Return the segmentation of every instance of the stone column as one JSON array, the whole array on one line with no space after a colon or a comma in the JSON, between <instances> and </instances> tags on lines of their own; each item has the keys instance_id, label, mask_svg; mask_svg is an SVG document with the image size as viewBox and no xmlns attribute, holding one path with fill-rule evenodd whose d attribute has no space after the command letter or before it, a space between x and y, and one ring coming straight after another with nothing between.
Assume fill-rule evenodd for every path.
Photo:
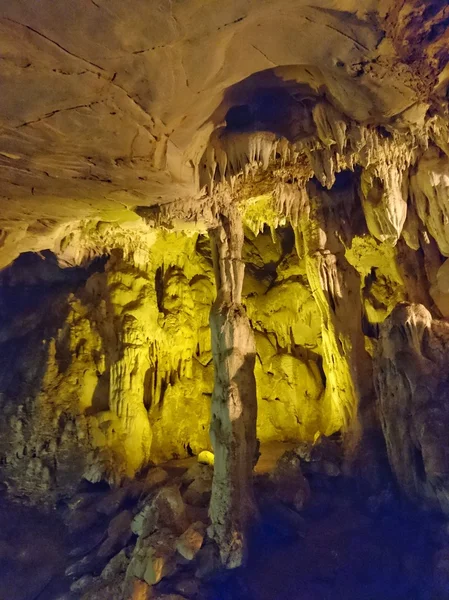
<instances>
[{"instance_id":1,"label":"stone column","mask_svg":"<svg viewBox=\"0 0 449 600\"><path fill-rule=\"evenodd\" d=\"M210 535L219 547L221 563L227 568L236 568L244 562L247 548L247 529L256 512L252 482L252 473L257 451L256 430L257 408L256 388L254 369L256 350L254 336L241 299L244 271L242 252L244 238L242 220L236 209L230 207L226 214L220 214L218 226L210 230L210 234L217 289L217 296L211 310L210 320L215 377L212 401L210 435L215 455L214 476L210 509L211 524Z\"/></svg>"},{"instance_id":2,"label":"stone column","mask_svg":"<svg viewBox=\"0 0 449 600\"><path fill-rule=\"evenodd\" d=\"M341 193L341 198L336 194L318 189L311 184L309 188L310 202L307 219L301 219L301 231L305 255L308 280L321 314L322 325L323 366L326 376L326 394L323 407L328 416L328 429L325 434L340 430L346 434L346 443L348 451L358 443L361 434L359 418L359 400L373 398L372 377L369 358L364 347L364 337L362 331L362 307L360 295L360 276L345 258L345 248L342 240L345 236L339 212L344 205L346 190Z\"/></svg>"}]
</instances>

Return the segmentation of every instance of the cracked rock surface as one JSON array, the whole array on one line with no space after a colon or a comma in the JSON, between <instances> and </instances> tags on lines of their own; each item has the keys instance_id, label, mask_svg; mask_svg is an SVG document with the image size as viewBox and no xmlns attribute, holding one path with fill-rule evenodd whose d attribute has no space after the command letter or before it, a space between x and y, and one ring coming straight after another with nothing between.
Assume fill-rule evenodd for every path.
<instances>
[{"instance_id":1,"label":"cracked rock surface","mask_svg":"<svg viewBox=\"0 0 449 600\"><path fill-rule=\"evenodd\" d=\"M195 170L210 132L221 123L230 106L244 104L253 91L252 75L267 72L270 86L288 84L294 98L313 90L326 94L348 116L365 123L389 120L417 102L424 101L444 65L444 11L433 1L426 11L430 26L419 24L426 3L416 0L398 3L346 0L337 6L330 0L307 2L241 0L230 3L181 2L166 0L135 2L131 10L119 0L69 0L62 5L46 0L36 3L20 0L0 6L2 96L0 102L0 155L2 264L8 262L21 251L45 249L59 234L62 223L97 216L110 220L127 222L133 218L132 209L198 194ZM420 34L423 50L407 59L404 49L407 40ZM249 83L243 91L234 86L247 78Z\"/></svg>"}]
</instances>

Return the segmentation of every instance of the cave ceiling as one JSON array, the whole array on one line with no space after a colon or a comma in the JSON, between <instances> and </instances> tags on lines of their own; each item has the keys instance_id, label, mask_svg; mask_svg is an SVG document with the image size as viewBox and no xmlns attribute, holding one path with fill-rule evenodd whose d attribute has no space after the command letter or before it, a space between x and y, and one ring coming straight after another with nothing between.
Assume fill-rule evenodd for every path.
<instances>
[{"instance_id":1,"label":"cave ceiling","mask_svg":"<svg viewBox=\"0 0 449 600\"><path fill-rule=\"evenodd\" d=\"M65 225L87 219L121 222L137 222L136 208L160 205L187 198L195 200L202 196L196 171L212 130L221 124L232 107L245 105L265 116L264 127L294 143L299 135L297 124L281 115L283 106L291 117L290 105L301 106L322 97L349 119L368 125L390 124L407 113L415 118L445 101L447 70L446 3L415 0L238 0L231 2L196 0L94 0L39 0L2 0L0 8L0 81L0 158L1 202L0 221L1 265L7 264L21 252L49 248Z\"/></svg>"}]
</instances>

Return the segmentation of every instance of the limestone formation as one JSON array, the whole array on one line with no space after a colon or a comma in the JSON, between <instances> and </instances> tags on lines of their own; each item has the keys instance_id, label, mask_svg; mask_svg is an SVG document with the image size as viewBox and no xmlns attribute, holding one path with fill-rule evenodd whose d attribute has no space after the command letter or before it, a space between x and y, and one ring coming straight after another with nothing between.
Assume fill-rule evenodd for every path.
<instances>
[{"instance_id":1,"label":"limestone formation","mask_svg":"<svg viewBox=\"0 0 449 600\"><path fill-rule=\"evenodd\" d=\"M449 514L447 392L449 292L449 20L447 3L436 0L335 0L136 1L132 9L120 0L68 0L64 2L15 0L1 5L0 200L0 482L9 496L61 511L72 547L66 573L74 592L90 597L171 597L185 572L208 577L218 568L243 567L248 549L248 533L258 516L252 473L266 444L292 444L270 477L257 471L257 490L271 491L270 510L281 523L300 523L294 511L306 508L311 480L337 479L383 462L385 450L399 486L411 500ZM311 456L335 445L338 438L339 458L316 461ZM391 489L377 490L370 505L380 507ZM435 569L443 571L445 554L441 551Z\"/></svg>"},{"instance_id":2,"label":"limestone formation","mask_svg":"<svg viewBox=\"0 0 449 600\"><path fill-rule=\"evenodd\" d=\"M402 489L414 500L424 501L449 513L449 493L447 477L449 455L446 440L449 415L446 401L447 387L447 347L449 340L449 330L446 321L433 320L429 311L423 305L399 304L381 326L379 345L374 364L381 420L391 464Z\"/></svg>"},{"instance_id":3,"label":"limestone formation","mask_svg":"<svg viewBox=\"0 0 449 600\"><path fill-rule=\"evenodd\" d=\"M40 498L68 493L81 478L117 483L141 469L149 459L156 461L198 453L211 446L208 433L213 376L208 318L213 292L211 257L204 236L158 233L146 254L146 264L137 252L125 258L121 253L87 269L60 269L49 256L38 260L39 269L50 271L37 277L31 294L44 293L49 311L34 311L28 304L28 292L23 292L23 310L18 315L8 299L19 292L26 263L14 265L4 273L5 328L2 339L4 367L1 378L2 406L7 419L1 424L3 434L0 443L5 460L2 468L12 488ZM292 247L282 251L281 240L286 235L293 239L292 231L279 231L279 239L273 240L268 231L255 237L247 228L243 251L248 268L244 283L244 297L255 333L257 357L255 371L259 400L257 434L261 442L302 438L312 440L317 431L325 431L327 418L320 405L324 389L319 363L321 359L321 334L317 306L310 292L305 266ZM278 263L274 284L264 274L273 259ZM44 276L57 283L47 293ZM56 416L60 435L53 437ZM74 279L80 284L67 295ZM41 347L36 340L47 340Z\"/></svg>"},{"instance_id":4,"label":"limestone formation","mask_svg":"<svg viewBox=\"0 0 449 600\"><path fill-rule=\"evenodd\" d=\"M242 303L242 294L244 267L242 252L244 237L241 217L232 206L226 215L222 215L218 227L211 232L211 243L217 291L217 297L211 309L210 321L212 336L212 351L215 373L210 432L214 453L214 475L210 510L211 522L211 536L218 544L223 565L232 568L240 566L246 557L248 528L255 516L256 511L252 486L252 471L256 458L256 427L257 409L256 386L254 371L256 349L253 333Z\"/></svg>"}]
</instances>

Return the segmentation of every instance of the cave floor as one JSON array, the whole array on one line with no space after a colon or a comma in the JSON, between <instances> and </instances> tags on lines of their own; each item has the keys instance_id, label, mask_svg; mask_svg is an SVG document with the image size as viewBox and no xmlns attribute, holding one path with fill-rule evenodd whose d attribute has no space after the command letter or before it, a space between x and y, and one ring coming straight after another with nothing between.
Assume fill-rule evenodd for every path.
<instances>
[{"instance_id":1,"label":"cave floor","mask_svg":"<svg viewBox=\"0 0 449 600\"><path fill-rule=\"evenodd\" d=\"M286 532L284 517L276 511L262 509L260 523L252 537L247 566L231 575L228 579L214 582L211 586L207 600L427 600L436 598L432 593L432 558L438 548L433 540L435 531L440 527L438 518L394 501L376 509L352 482L325 479L313 481L309 478L312 490L311 503L299 516L297 535Z\"/></svg>"},{"instance_id":2,"label":"cave floor","mask_svg":"<svg viewBox=\"0 0 449 600\"><path fill-rule=\"evenodd\" d=\"M341 476L331 477L316 473L307 476L311 489L311 498L305 509L298 513L264 498L263 481L283 452L291 447L287 444L270 444L262 448L262 455L256 470L255 486L261 517L252 534L247 566L205 584L201 600L402 600L432 600L432 558L438 549L435 533L442 529L443 521L434 515L415 510L392 495L369 497L362 482ZM74 600L79 597L69 593L70 582L62 575L69 561L68 535L57 512L43 513L36 509L12 503L0 496L0 600ZM163 465L172 478L180 475L197 460L193 458L171 461Z\"/></svg>"},{"instance_id":3,"label":"cave floor","mask_svg":"<svg viewBox=\"0 0 449 600\"><path fill-rule=\"evenodd\" d=\"M66 530L56 511L44 513L36 508L9 501L6 497L0 495L0 600L43 600L62 597L61 593L68 589L69 585L63 578L69 551Z\"/></svg>"}]
</instances>

